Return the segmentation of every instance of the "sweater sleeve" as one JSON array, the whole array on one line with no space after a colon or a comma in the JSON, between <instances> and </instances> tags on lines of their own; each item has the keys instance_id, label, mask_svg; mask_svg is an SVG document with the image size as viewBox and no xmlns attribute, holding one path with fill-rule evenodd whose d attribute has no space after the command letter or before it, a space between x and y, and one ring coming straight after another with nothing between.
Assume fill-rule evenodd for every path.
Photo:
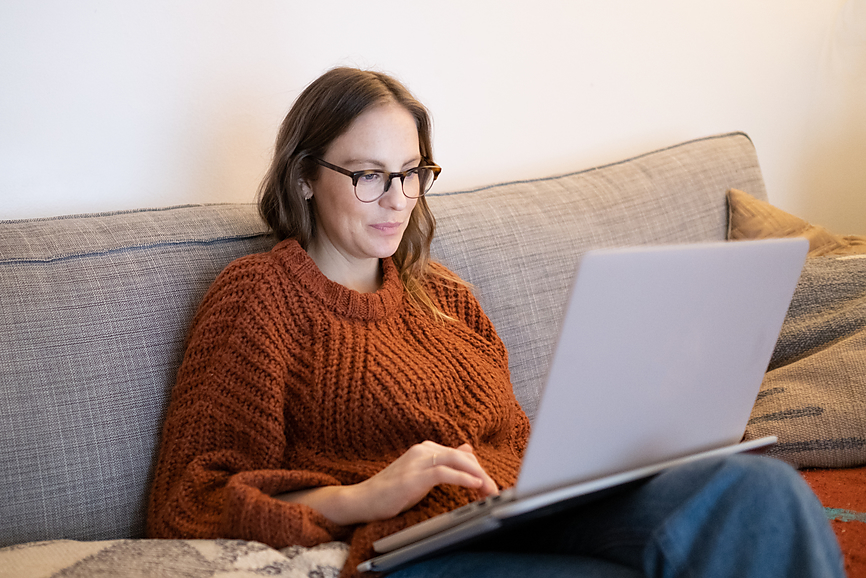
<instances>
[{"instance_id":1,"label":"sweater sleeve","mask_svg":"<svg viewBox=\"0 0 866 578\"><path fill-rule=\"evenodd\" d=\"M336 525L310 507L279 501L273 495L309 487L339 484L337 480L324 473L284 468L284 458L292 441L286 433L285 409L292 380L303 386L305 362L302 349L288 351L289 338L277 280L243 260L228 267L209 290L192 324L185 354L165 420L148 513L148 535L157 538L232 538L255 540L279 548L294 544L309 546L345 537L347 529Z\"/></svg>"}]
</instances>

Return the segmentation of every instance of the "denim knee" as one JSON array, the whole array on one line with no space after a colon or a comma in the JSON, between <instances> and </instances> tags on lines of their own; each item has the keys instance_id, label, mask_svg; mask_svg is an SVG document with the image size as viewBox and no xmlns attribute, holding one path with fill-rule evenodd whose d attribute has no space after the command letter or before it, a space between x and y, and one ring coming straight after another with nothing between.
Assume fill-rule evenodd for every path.
<instances>
[{"instance_id":1,"label":"denim knee","mask_svg":"<svg viewBox=\"0 0 866 578\"><path fill-rule=\"evenodd\" d=\"M689 495L654 535L654 546L647 550L646 567L656 570L664 567L671 576L678 573L672 569L702 569L698 575L741 576L842 576L840 550L818 500L796 470L779 460L762 456L740 454L687 466L670 476L684 488L691 485Z\"/></svg>"},{"instance_id":2,"label":"denim knee","mask_svg":"<svg viewBox=\"0 0 866 578\"><path fill-rule=\"evenodd\" d=\"M820 502L796 470L791 465L774 458L751 454L736 454L720 460L718 475L728 480L735 490L741 503L774 508L779 506L778 502L789 505L793 502L803 502L808 505L820 508Z\"/></svg>"}]
</instances>

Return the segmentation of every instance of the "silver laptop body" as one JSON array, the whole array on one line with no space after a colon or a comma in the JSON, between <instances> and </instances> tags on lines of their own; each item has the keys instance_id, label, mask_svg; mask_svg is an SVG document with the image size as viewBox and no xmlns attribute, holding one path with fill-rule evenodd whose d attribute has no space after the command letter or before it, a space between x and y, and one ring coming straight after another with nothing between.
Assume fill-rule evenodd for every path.
<instances>
[{"instance_id":1,"label":"silver laptop body","mask_svg":"<svg viewBox=\"0 0 866 578\"><path fill-rule=\"evenodd\" d=\"M380 555L357 566L360 571L385 571L465 542L539 509L561 503L592 499L612 489L689 461L761 448L777 441L772 437L740 443L809 249L805 238L599 250L587 252L580 260L540 404L515 487L500 494L428 520L377 541L373 546Z\"/></svg>"}]
</instances>

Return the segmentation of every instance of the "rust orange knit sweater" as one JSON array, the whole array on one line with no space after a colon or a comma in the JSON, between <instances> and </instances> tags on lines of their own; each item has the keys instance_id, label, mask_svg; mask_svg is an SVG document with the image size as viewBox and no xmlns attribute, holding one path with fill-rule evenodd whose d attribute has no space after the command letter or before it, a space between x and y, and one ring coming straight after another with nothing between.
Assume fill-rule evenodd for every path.
<instances>
[{"instance_id":1,"label":"rust orange knit sweater","mask_svg":"<svg viewBox=\"0 0 866 578\"><path fill-rule=\"evenodd\" d=\"M357 483L377 473L414 444L429 439L450 447L469 442L486 471L503 488L514 484L528 433L528 422L512 392L505 348L469 290L441 280L427 284L434 301L456 322L441 322L407 304L392 260L383 260L383 287L375 294L361 294L326 279L298 243L288 239L267 253L243 257L227 267L210 288L194 320L165 421L148 514L148 535L163 538L233 538L255 540L279 548L294 544L309 546L337 539L350 542L350 555L342 575L352 576L356 565L371 556L374 539L476 499L472 490L440 485L412 509L391 520L350 527L337 526L309 507L279 501L271 496L308 487Z\"/></svg>"}]
</instances>

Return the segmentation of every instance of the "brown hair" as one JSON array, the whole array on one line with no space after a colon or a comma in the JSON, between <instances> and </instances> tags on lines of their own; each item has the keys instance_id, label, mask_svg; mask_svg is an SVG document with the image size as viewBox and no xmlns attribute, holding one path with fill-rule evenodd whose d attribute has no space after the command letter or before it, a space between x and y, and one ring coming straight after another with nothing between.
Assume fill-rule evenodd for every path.
<instances>
[{"instance_id":1,"label":"brown hair","mask_svg":"<svg viewBox=\"0 0 866 578\"><path fill-rule=\"evenodd\" d=\"M346 131L356 118L371 107L393 101L405 108L415 120L419 138L419 150L424 162L432 163L431 121L426 108L397 80L383 73L349 68L334 68L311 83L299 96L283 121L277 136L273 161L259 189L259 212L279 239L295 238L305 250L317 232L314 211L304 197L301 182L315 180L319 167L313 159L322 157L332 142ZM429 247L435 231L435 220L425 198L421 196L412 212L401 242L392 258L398 270L405 292L411 303L433 313L439 318L448 317L435 306L424 288L424 278L431 274L460 282L445 273L430 269Z\"/></svg>"}]
</instances>

